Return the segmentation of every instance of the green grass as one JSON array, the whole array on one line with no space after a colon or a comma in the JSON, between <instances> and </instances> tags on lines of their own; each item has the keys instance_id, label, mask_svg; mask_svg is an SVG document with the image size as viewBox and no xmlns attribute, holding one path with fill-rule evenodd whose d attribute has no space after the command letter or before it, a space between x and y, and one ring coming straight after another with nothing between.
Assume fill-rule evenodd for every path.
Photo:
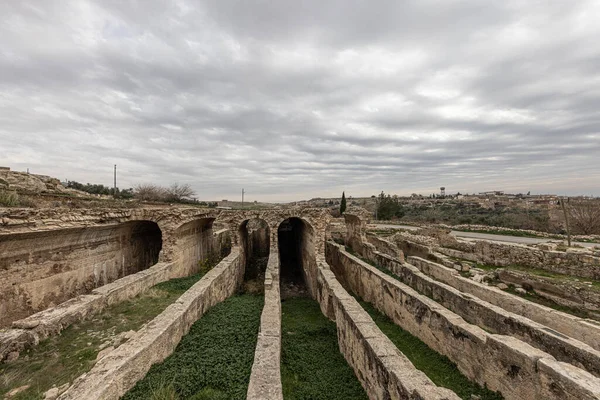
<instances>
[{"instance_id":1,"label":"green grass","mask_svg":"<svg viewBox=\"0 0 600 400\"><path fill-rule=\"evenodd\" d=\"M377 325L382 331L413 364L415 367L425 373L436 385L447 388L453 391L461 398L467 400L471 399L472 394L480 396L482 400L498 400L503 398L500 394L481 387L475 383L470 381L458 370L457 366L446 357L429 348L425 343L393 323L389 318L378 311L369 303L359 300L360 304L369 314Z\"/></svg>"},{"instance_id":2,"label":"green grass","mask_svg":"<svg viewBox=\"0 0 600 400\"><path fill-rule=\"evenodd\" d=\"M29 389L12 398L16 400L42 399L44 392L50 389L53 385L60 386L65 383L70 382L83 373L91 369L99 352L98 347L105 341L122 332L136 330L159 314L189 288L200 279L201 274L188 277L170 280L157 285L133 299L111 306L91 319L77 323L62 331L59 336L53 336L43 341L37 346L22 352L19 359L10 363L0 364L0 398L13 388L30 385Z\"/></svg>"},{"instance_id":3,"label":"green grass","mask_svg":"<svg viewBox=\"0 0 600 400\"><path fill-rule=\"evenodd\" d=\"M145 378L140 381L121 399L125 400L162 398L158 394L167 393L170 399L213 399L245 399L252 366L263 304L263 297L247 294L234 296L215 306L193 325L188 334L182 339L174 353L163 362L152 366Z\"/></svg>"},{"instance_id":4,"label":"green grass","mask_svg":"<svg viewBox=\"0 0 600 400\"><path fill-rule=\"evenodd\" d=\"M298 297L291 297L282 302L282 352L281 369L284 400L351 400L368 398L350 366L346 362L338 347L336 324L330 321L322 314L318 303L310 298Z\"/></svg>"}]
</instances>

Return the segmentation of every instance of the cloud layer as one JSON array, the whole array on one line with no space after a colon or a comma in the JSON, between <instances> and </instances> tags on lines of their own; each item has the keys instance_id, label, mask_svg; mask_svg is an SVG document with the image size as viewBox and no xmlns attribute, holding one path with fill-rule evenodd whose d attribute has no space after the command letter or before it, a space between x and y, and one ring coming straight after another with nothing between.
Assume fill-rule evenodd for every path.
<instances>
[{"instance_id":1,"label":"cloud layer","mask_svg":"<svg viewBox=\"0 0 600 400\"><path fill-rule=\"evenodd\" d=\"M376 1L351 0L319 1L162 1L73 1L0 2L0 164L77 181L111 184L113 163L118 165L120 188L142 183L191 183L202 199L237 198L243 186L251 199L281 201L341 194L342 189L356 197L383 191L401 194L430 193L445 185L448 192L497 190L600 195L600 3L596 1L561 2L452 0Z\"/></svg>"}]
</instances>

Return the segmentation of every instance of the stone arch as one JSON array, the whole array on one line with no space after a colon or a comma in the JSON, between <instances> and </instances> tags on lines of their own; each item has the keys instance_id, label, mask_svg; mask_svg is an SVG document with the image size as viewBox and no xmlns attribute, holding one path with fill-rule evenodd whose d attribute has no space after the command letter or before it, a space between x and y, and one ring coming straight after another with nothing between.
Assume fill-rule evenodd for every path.
<instances>
[{"instance_id":1,"label":"stone arch","mask_svg":"<svg viewBox=\"0 0 600 400\"><path fill-rule=\"evenodd\" d=\"M304 284L314 298L316 295L316 291L317 264L316 260L317 250L317 233L313 225L304 218L296 216L291 216L279 222L277 226L277 235L278 239L277 246L279 255L280 269L280 280L282 285L282 289L285 293L286 285L296 286Z\"/></svg>"},{"instance_id":2,"label":"stone arch","mask_svg":"<svg viewBox=\"0 0 600 400\"><path fill-rule=\"evenodd\" d=\"M158 262L163 243L163 233L158 224L153 221L140 219L92 226L17 233L1 235L0 240L0 326L44 309L53 304L58 304L80 294L88 293L93 289L148 268Z\"/></svg>"},{"instance_id":3,"label":"stone arch","mask_svg":"<svg viewBox=\"0 0 600 400\"><path fill-rule=\"evenodd\" d=\"M265 219L258 216L249 216L238 225L237 232L238 241L241 252L242 262L244 266L245 280L261 279L264 273L269 255L271 251L271 226Z\"/></svg>"}]
</instances>

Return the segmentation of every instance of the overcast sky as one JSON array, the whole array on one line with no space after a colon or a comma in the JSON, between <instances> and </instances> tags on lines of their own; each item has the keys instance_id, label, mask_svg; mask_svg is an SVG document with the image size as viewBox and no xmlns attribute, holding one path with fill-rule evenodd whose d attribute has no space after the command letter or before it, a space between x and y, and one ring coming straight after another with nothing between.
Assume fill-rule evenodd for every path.
<instances>
[{"instance_id":1,"label":"overcast sky","mask_svg":"<svg viewBox=\"0 0 600 400\"><path fill-rule=\"evenodd\" d=\"M450 192L475 192L489 190L600 195L600 1L390 0L239 1L5 0L0 2L0 165L71 180L112 185L113 163L118 165L120 188L151 182L166 185L176 182L192 184L201 199L237 199L243 186L249 200L284 201L345 194L357 196L386 192L401 194L437 192L442 185Z\"/></svg>"}]
</instances>

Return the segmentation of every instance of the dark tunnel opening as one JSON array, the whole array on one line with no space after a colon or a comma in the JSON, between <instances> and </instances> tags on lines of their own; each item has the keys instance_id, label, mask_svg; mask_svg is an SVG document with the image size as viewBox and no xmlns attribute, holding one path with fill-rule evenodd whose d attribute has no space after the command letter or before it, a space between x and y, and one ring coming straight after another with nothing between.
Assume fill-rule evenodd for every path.
<instances>
[{"instance_id":1,"label":"dark tunnel opening","mask_svg":"<svg viewBox=\"0 0 600 400\"><path fill-rule=\"evenodd\" d=\"M280 278L281 294L282 298L297 296L303 296L307 294L307 288L305 278L305 248L308 240L306 224L300 218L290 218L283 221L278 228L278 244L280 267Z\"/></svg>"},{"instance_id":2,"label":"dark tunnel opening","mask_svg":"<svg viewBox=\"0 0 600 400\"><path fill-rule=\"evenodd\" d=\"M247 284L246 291L257 292L262 290L264 278L270 252L270 230L268 225L263 219L253 219L244 221L240 227L241 246L244 254L245 263L244 276L244 280Z\"/></svg>"},{"instance_id":3,"label":"dark tunnel opening","mask_svg":"<svg viewBox=\"0 0 600 400\"><path fill-rule=\"evenodd\" d=\"M160 253L162 249L162 233L160 228L155 222L149 221L136 221L130 223L134 224L131 234L130 240L133 253L133 259L136 260L134 264L130 265L131 270L126 271L124 275L132 274L148 268L152 266L158 262Z\"/></svg>"},{"instance_id":4,"label":"dark tunnel opening","mask_svg":"<svg viewBox=\"0 0 600 400\"><path fill-rule=\"evenodd\" d=\"M155 221L140 220L108 225L2 235L0 239L0 328L11 322L58 304L124 277L149 268L158 262L163 243L161 230Z\"/></svg>"}]
</instances>

